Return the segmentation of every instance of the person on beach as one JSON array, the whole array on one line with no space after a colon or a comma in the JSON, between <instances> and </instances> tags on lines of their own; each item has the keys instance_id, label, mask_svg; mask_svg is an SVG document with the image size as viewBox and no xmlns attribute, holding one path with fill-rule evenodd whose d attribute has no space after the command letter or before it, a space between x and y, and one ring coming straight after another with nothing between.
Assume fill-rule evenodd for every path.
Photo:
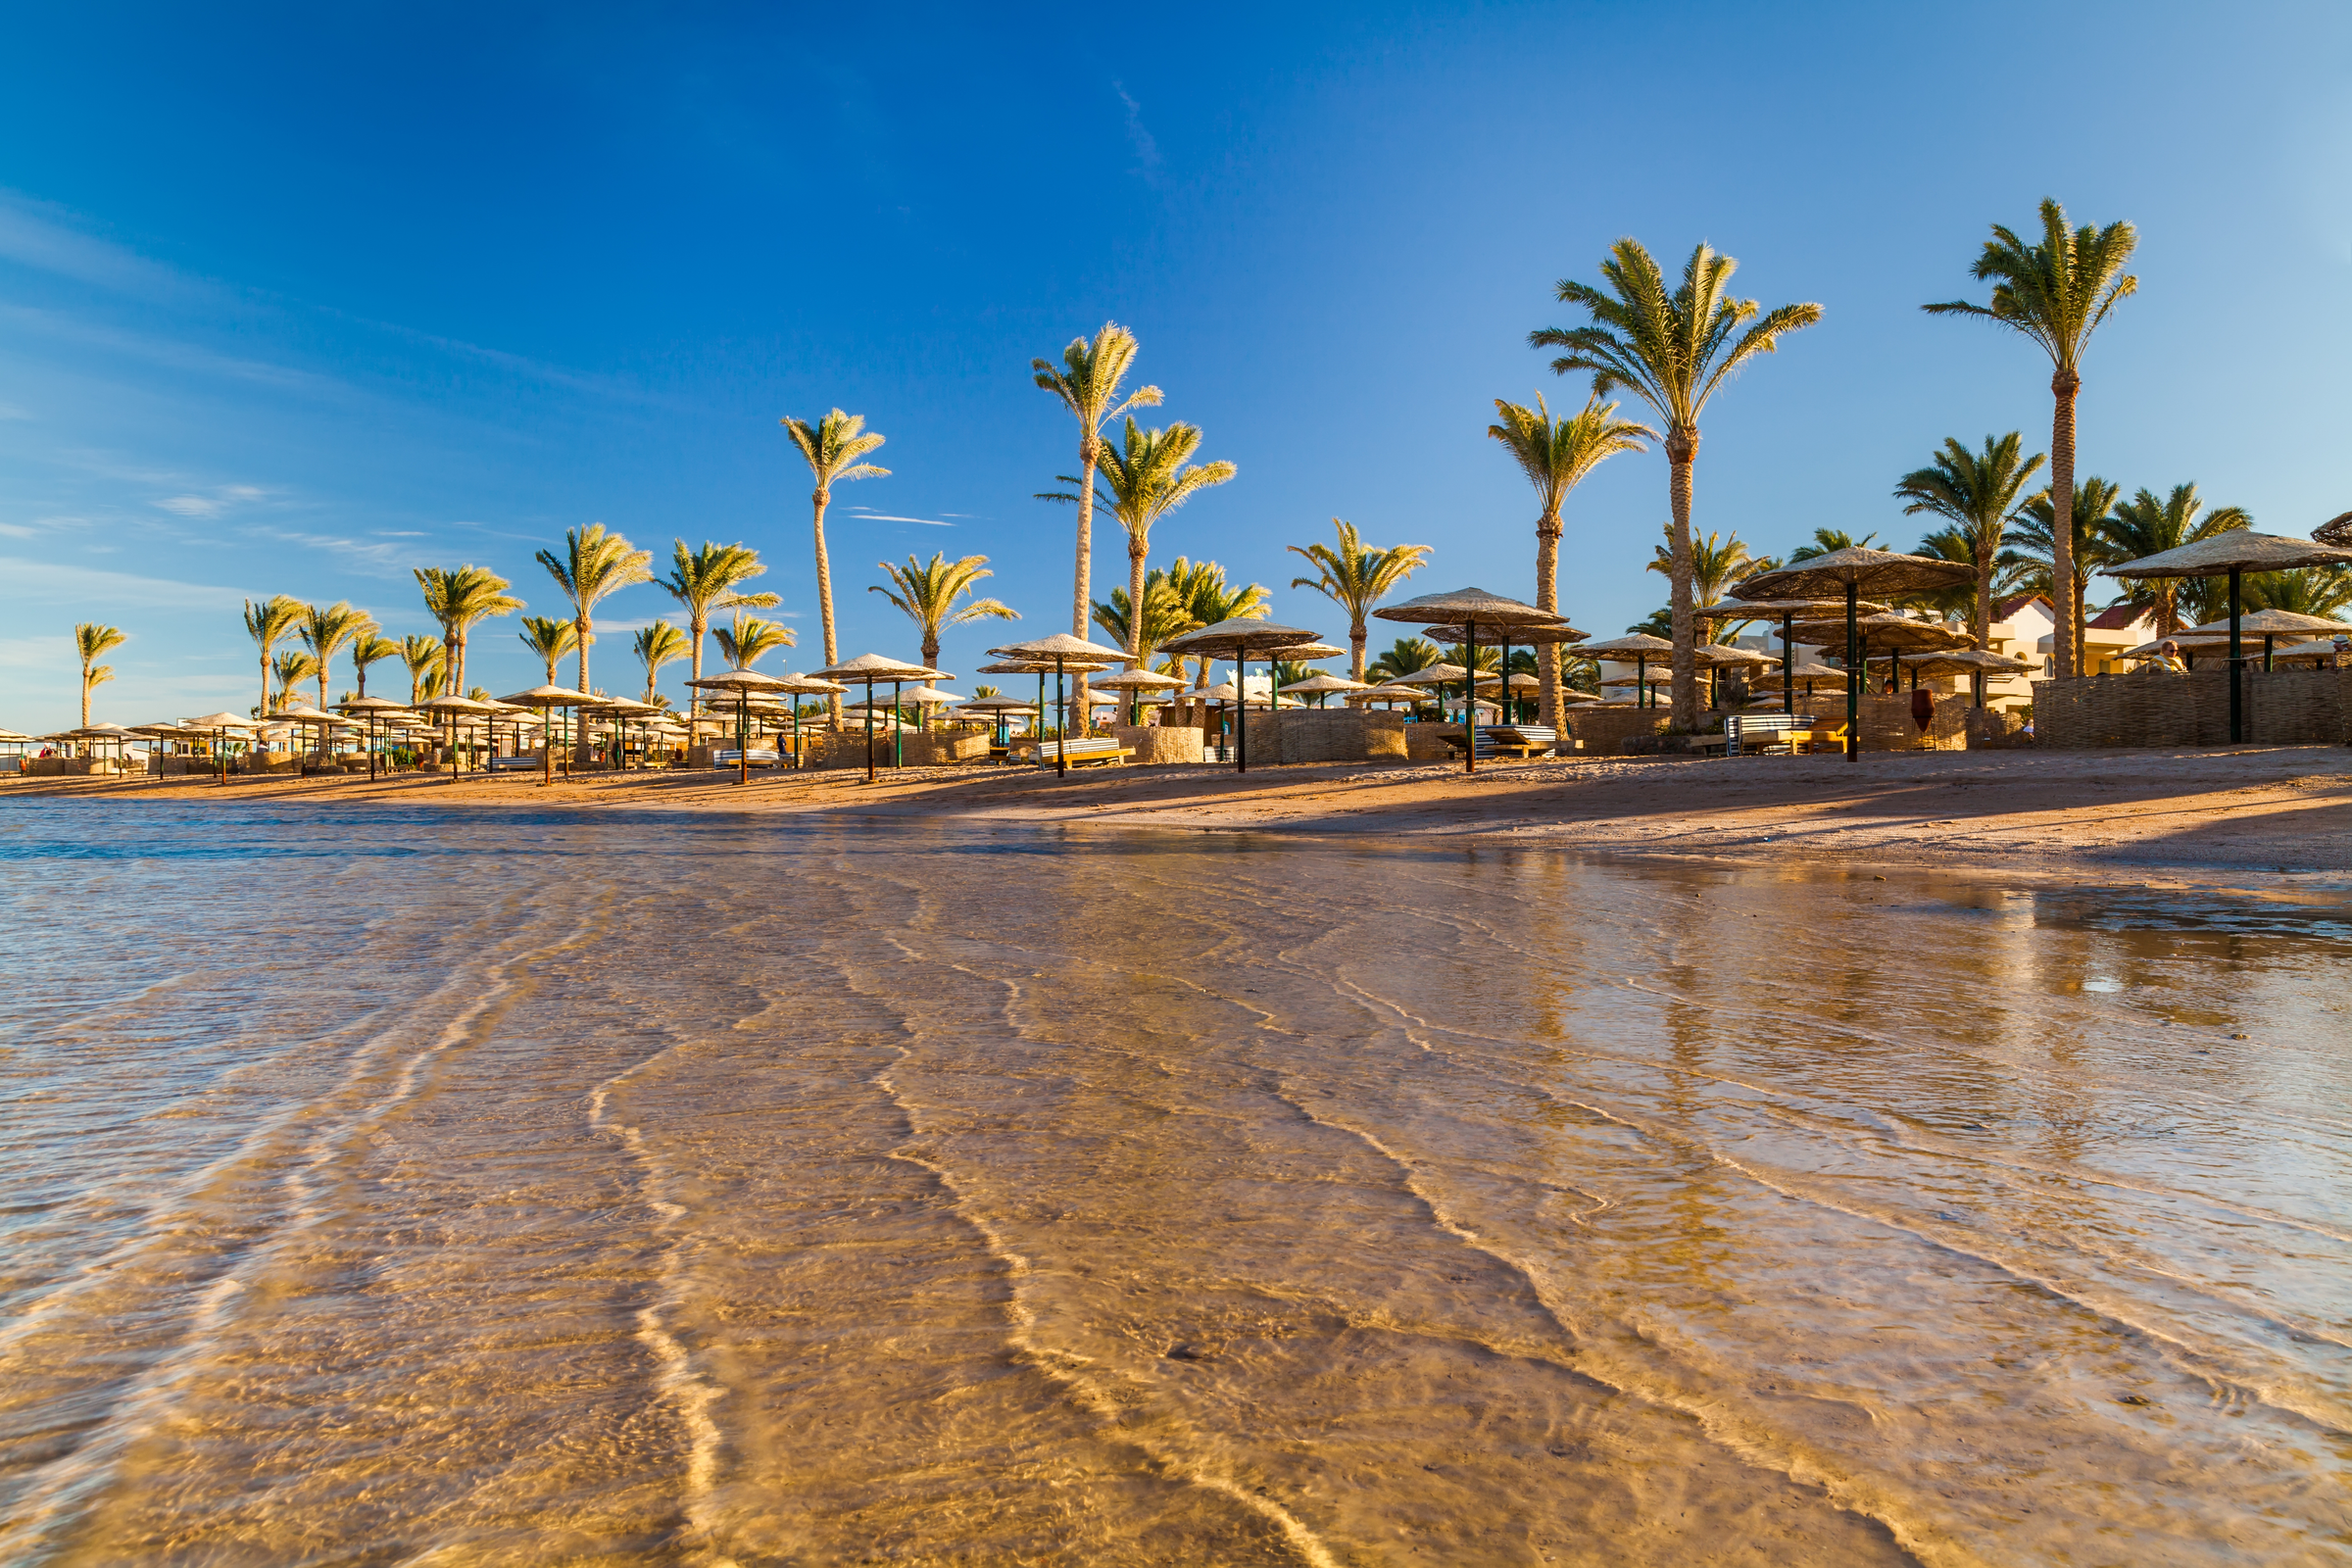
<instances>
[{"instance_id":1,"label":"person on beach","mask_svg":"<svg viewBox=\"0 0 2352 1568\"><path fill-rule=\"evenodd\" d=\"M2145 666L2146 670L2153 672L2159 670L2186 674L2187 669L2180 658L2178 644L2169 638L2161 644L2157 655Z\"/></svg>"}]
</instances>

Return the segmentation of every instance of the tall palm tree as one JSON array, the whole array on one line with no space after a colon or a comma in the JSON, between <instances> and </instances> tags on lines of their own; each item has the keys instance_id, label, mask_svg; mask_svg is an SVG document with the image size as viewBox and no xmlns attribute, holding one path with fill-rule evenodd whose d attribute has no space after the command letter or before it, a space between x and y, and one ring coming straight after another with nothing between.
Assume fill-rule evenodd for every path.
<instances>
[{"instance_id":1,"label":"tall palm tree","mask_svg":"<svg viewBox=\"0 0 2352 1568\"><path fill-rule=\"evenodd\" d=\"M1811 542L1792 551L1788 562L1792 565L1845 549L1873 547L1877 538L1875 530L1857 537L1844 530L1829 527L1817 527L1812 533Z\"/></svg>"},{"instance_id":2,"label":"tall palm tree","mask_svg":"<svg viewBox=\"0 0 2352 1568\"><path fill-rule=\"evenodd\" d=\"M544 661L547 685L557 685L559 663L564 657L576 651L578 644L578 627L575 621L528 615L521 618L522 630L517 637Z\"/></svg>"},{"instance_id":3,"label":"tall palm tree","mask_svg":"<svg viewBox=\"0 0 2352 1568\"><path fill-rule=\"evenodd\" d=\"M318 673L319 663L310 653L299 649L285 649L274 655L273 671L277 680L277 697L268 710L291 707L298 697L298 686Z\"/></svg>"},{"instance_id":4,"label":"tall palm tree","mask_svg":"<svg viewBox=\"0 0 2352 1568\"><path fill-rule=\"evenodd\" d=\"M588 648L593 642L593 607L620 588L651 581L651 552L636 550L622 535L608 531L602 523L593 523L581 529L567 530L563 553L541 550L535 556L572 605L577 635L577 691L590 692Z\"/></svg>"},{"instance_id":5,"label":"tall palm tree","mask_svg":"<svg viewBox=\"0 0 2352 1568\"><path fill-rule=\"evenodd\" d=\"M1781 564L1772 558L1754 558L1735 531L1725 538L1710 530L1702 539L1693 537L1691 544L1691 582L1694 599L1706 604L1716 604L1734 583L1756 572L1777 569ZM1669 545L1653 547L1653 558L1644 569L1673 577L1672 524L1661 525ZM1724 631L1744 622L1727 622Z\"/></svg>"},{"instance_id":6,"label":"tall palm tree","mask_svg":"<svg viewBox=\"0 0 2352 1568\"><path fill-rule=\"evenodd\" d=\"M776 648L795 646L796 638L794 632L780 624L747 616L741 610L736 610L731 626L715 628L714 635L720 650L732 668L747 669L760 657Z\"/></svg>"},{"instance_id":7,"label":"tall palm tree","mask_svg":"<svg viewBox=\"0 0 2352 1568\"><path fill-rule=\"evenodd\" d=\"M455 693L466 689L466 661L471 627L483 618L510 614L525 608L524 601L506 593L512 583L485 568L468 564L453 570L431 566L414 570L428 611L444 629L444 684Z\"/></svg>"},{"instance_id":8,"label":"tall palm tree","mask_svg":"<svg viewBox=\"0 0 2352 1568\"><path fill-rule=\"evenodd\" d=\"M2106 540L2120 559L2133 560L2181 547L2224 532L2250 528L2253 518L2242 507L2220 507L2206 514L2194 482L2178 485L2162 500L2143 487L2130 500L2117 503L2103 529ZM2176 577L2126 580L2126 600L2153 612L2159 637L2170 636L2187 623L2181 613L2183 580Z\"/></svg>"},{"instance_id":9,"label":"tall palm tree","mask_svg":"<svg viewBox=\"0 0 2352 1568\"><path fill-rule=\"evenodd\" d=\"M1926 513L1948 519L1968 541L1969 554L1951 558L1968 562L1975 568L1974 603L1970 614L1971 634L1979 650L1986 646L1998 558L2005 531L2013 522L2024 487L2044 464L2043 455L2023 456L2021 431L1998 437L1986 435L1982 453L1973 453L1955 438L1947 437L1926 467L1910 471L1897 480L1893 495L1906 502L1905 514Z\"/></svg>"},{"instance_id":10,"label":"tall palm tree","mask_svg":"<svg viewBox=\"0 0 2352 1568\"><path fill-rule=\"evenodd\" d=\"M340 601L329 607L307 606L299 632L316 664L315 675L318 687L318 706L323 710L327 701L326 689L331 660L343 647L360 637L375 633L378 628L375 620L346 602Z\"/></svg>"},{"instance_id":11,"label":"tall palm tree","mask_svg":"<svg viewBox=\"0 0 2352 1568\"><path fill-rule=\"evenodd\" d=\"M1616 419L1617 406L1592 397L1578 414L1563 419L1551 416L1541 393L1536 410L1496 399L1498 421L1487 433L1504 445L1538 492L1537 609L1558 613L1558 549L1562 535L1561 510L1568 493L1602 461L1621 453L1642 451L1642 440L1658 438L1647 425ZM1557 727L1559 720L1560 652L1556 645L1544 648L1540 662L1541 722Z\"/></svg>"},{"instance_id":12,"label":"tall palm tree","mask_svg":"<svg viewBox=\"0 0 2352 1568\"><path fill-rule=\"evenodd\" d=\"M1092 340L1080 335L1064 347L1060 368L1042 358L1032 362L1034 384L1055 395L1080 424L1080 475L1076 477L1078 517L1076 539L1072 635L1084 637L1091 601L1091 536L1096 473L1103 452L1102 427L1138 408L1156 406L1163 400L1158 387L1146 385L1121 400L1119 386L1132 367L1140 345L1131 330L1107 321ZM1141 592L1131 584L1131 595Z\"/></svg>"},{"instance_id":13,"label":"tall palm tree","mask_svg":"<svg viewBox=\"0 0 2352 1568\"><path fill-rule=\"evenodd\" d=\"M1369 612L1427 561L1431 547L1416 545L1364 548L1355 525L1334 516L1336 547L1319 543L1287 547L1316 568L1318 575L1294 577L1290 587L1313 589L1347 612L1349 620L1350 677L1361 682L1366 666L1367 625Z\"/></svg>"},{"instance_id":14,"label":"tall palm tree","mask_svg":"<svg viewBox=\"0 0 2352 1568\"><path fill-rule=\"evenodd\" d=\"M686 654L691 662L690 681L702 678L703 644L713 609L771 608L781 603L774 593L742 593L737 585L767 570L756 551L740 544L722 545L708 540L700 550L689 552L682 538L673 544L672 571L658 584L686 609L688 619ZM702 701L699 689L690 686L689 711L699 711Z\"/></svg>"},{"instance_id":15,"label":"tall palm tree","mask_svg":"<svg viewBox=\"0 0 2352 1568\"><path fill-rule=\"evenodd\" d=\"M2075 488L2071 530L2057 529L2052 488L2036 493L2022 506L2018 522L2004 536L2013 549L2004 551L2001 564L2023 566L2028 585L2046 593L2060 613L2053 637L2053 655L2062 667L2080 668L2084 651L2085 602L2090 575L2098 565L2122 559L2106 541L2105 527L2120 491L2116 484L2096 476L2084 476Z\"/></svg>"},{"instance_id":16,"label":"tall palm tree","mask_svg":"<svg viewBox=\"0 0 2352 1568\"><path fill-rule=\"evenodd\" d=\"M366 698L367 671L372 663L399 656L403 645L382 636L371 629L356 636L351 643L351 654L357 680L357 695L362 699Z\"/></svg>"},{"instance_id":17,"label":"tall palm tree","mask_svg":"<svg viewBox=\"0 0 2352 1568\"><path fill-rule=\"evenodd\" d=\"M280 594L260 605L248 599L244 604L244 624L259 649L262 678L261 706L255 716L270 710L271 679L271 661L277 645L296 630L306 610L302 602L289 595Z\"/></svg>"},{"instance_id":18,"label":"tall palm tree","mask_svg":"<svg viewBox=\"0 0 2352 1568\"><path fill-rule=\"evenodd\" d=\"M1194 563L1180 556L1171 563L1167 579L1194 620L1203 627L1234 618L1266 618L1270 612L1270 598L1262 584L1230 585L1223 564L1212 561ZM1210 655L1196 655L1196 689L1205 689L1215 661Z\"/></svg>"},{"instance_id":19,"label":"tall palm tree","mask_svg":"<svg viewBox=\"0 0 2352 1568\"><path fill-rule=\"evenodd\" d=\"M1101 481L1091 499L1079 493L1085 476L1058 475L1073 490L1042 494L1039 499L1074 504L1090 511L1098 504L1121 523L1128 540L1130 603L1144 596L1151 527L1201 489L1231 481L1239 470L1229 462L1189 465L1202 437L1199 427L1177 421L1166 428L1142 429L1131 416L1125 418L1122 444L1099 442L1096 449ZM1153 648L1129 645L1129 668L1146 668Z\"/></svg>"},{"instance_id":20,"label":"tall palm tree","mask_svg":"<svg viewBox=\"0 0 2352 1568\"><path fill-rule=\"evenodd\" d=\"M639 630L633 639L632 648L646 669L646 695L643 700L649 705L657 704L656 689L661 669L667 663L687 656L687 638L677 627L664 620L657 619L650 625Z\"/></svg>"},{"instance_id":21,"label":"tall palm tree","mask_svg":"<svg viewBox=\"0 0 2352 1568\"><path fill-rule=\"evenodd\" d=\"M1928 313L1976 316L2013 329L2041 346L2052 361L2053 424L2050 463L2054 515L2074 513L2076 404L2081 385L2080 364L2089 339L2116 302L2136 292L2138 278L2124 271L2136 246L2136 230L2128 220L2069 230L2065 211L2053 198L2040 203L2042 238L2031 246L2004 225L1995 224L1972 270L1972 276L1994 284L1988 305L1952 301L1922 306ZM2082 636L2068 620L2078 607L2064 594L2053 596L2060 618L2053 641L2060 679L2076 674ZM2073 576L2072 542L2062 529L2053 536L2053 574L2060 581Z\"/></svg>"},{"instance_id":22,"label":"tall palm tree","mask_svg":"<svg viewBox=\"0 0 2352 1568\"><path fill-rule=\"evenodd\" d=\"M824 526L824 519L834 483L888 475L890 470L859 461L886 443L882 434L863 432L863 416L851 416L836 407L814 425L788 416L782 423L808 465L816 483L813 491L815 563L819 593L824 654L827 668L840 662ZM842 712L841 694L831 694L827 702L832 723L839 725Z\"/></svg>"},{"instance_id":23,"label":"tall palm tree","mask_svg":"<svg viewBox=\"0 0 2352 1568\"><path fill-rule=\"evenodd\" d=\"M1895 603L1905 608L1927 612L1938 619L1973 621L1979 610L1979 581L1974 580L1897 597ZM1973 529L1954 523L1925 535L1914 553L1935 560L1949 561L1975 566L1978 561L1977 542ZM2026 584L2030 573L2013 560L2005 566L1997 554L1986 585L1989 599L2003 597Z\"/></svg>"},{"instance_id":24,"label":"tall palm tree","mask_svg":"<svg viewBox=\"0 0 2352 1568\"><path fill-rule=\"evenodd\" d=\"M2352 568L2316 566L2254 574L2244 580L2244 592L2249 609L2264 609L2336 619L2346 619L2346 610L2352 610Z\"/></svg>"},{"instance_id":25,"label":"tall palm tree","mask_svg":"<svg viewBox=\"0 0 2352 1568\"><path fill-rule=\"evenodd\" d=\"M1568 278L1556 286L1559 301L1586 309L1592 324L1568 329L1542 329L1531 334L1531 344L1567 350L1552 362L1554 372L1591 371L1596 400L1621 386L1647 402L1666 426L1663 444L1669 460L1675 567L1672 577L1672 721L1685 731L1696 723L1697 696L1690 526L1694 464L1700 437L1698 418L1714 393L1752 358L1775 352L1782 337L1819 321L1819 304L1785 305L1764 313L1756 301L1732 298L1725 292L1738 264L1701 243L1692 252L1679 286L1670 292L1656 263L1638 241L1625 237L1600 266L1607 291Z\"/></svg>"},{"instance_id":26,"label":"tall palm tree","mask_svg":"<svg viewBox=\"0 0 2352 1568\"><path fill-rule=\"evenodd\" d=\"M126 634L115 627L96 623L77 623L74 630L80 665L80 727L87 728L91 723L91 693L94 687L112 679L115 673L112 666L96 663L98 660L126 641Z\"/></svg>"},{"instance_id":27,"label":"tall palm tree","mask_svg":"<svg viewBox=\"0 0 2352 1568\"><path fill-rule=\"evenodd\" d=\"M412 678L411 707L420 703L433 694L424 690L425 677L430 672L445 668L446 651L440 641L428 636L413 634L402 638L397 655Z\"/></svg>"},{"instance_id":28,"label":"tall palm tree","mask_svg":"<svg viewBox=\"0 0 2352 1568\"><path fill-rule=\"evenodd\" d=\"M1018 613L994 598L976 599L957 609L957 601L970 598L978 581L994 575L986 567L989 557L973 555L949 564L943 553L935 553L928 564L921 564L910 554L904 568L886 562L877 564L894 586L869 585L869 591L879 593L915 622L921 633L921 657L925 667L935 667L940 655L940 634L945 625L966 623L984 618L1019 619Z\"/></svg>"},{"instance_id":29,"label":"tall palm tree","mask_svg":"<svg viewBox=\"0 0 2352 1568\"><path fill-rule=\"evenodd\" d=\"M1433 641L1418 637L1396 639L1391 648L1375 658L1368 666L1368 674L1375 680L1392 680L1423 670L1445 662L1444 652Z\"/></svg>"},{"instance_id":30,"label":"tall palm tree","mask_svg":"<svg viewBox=\"0 0 2352 1568\"><path fill-rule=\"evenodd\" d=\"M1125 588L1113 587L1108 601L1093 605L1092 620L1120 646L1134 647L1139 636L1143 647L1158 649L1170 639L1202 625L1191 612L1183 596L1176 591L1166 568L1152 568L1147 573L1144 601L1144 622L1140 629L1133 624L1130 595Z\"/></svg>"}]
</instances>

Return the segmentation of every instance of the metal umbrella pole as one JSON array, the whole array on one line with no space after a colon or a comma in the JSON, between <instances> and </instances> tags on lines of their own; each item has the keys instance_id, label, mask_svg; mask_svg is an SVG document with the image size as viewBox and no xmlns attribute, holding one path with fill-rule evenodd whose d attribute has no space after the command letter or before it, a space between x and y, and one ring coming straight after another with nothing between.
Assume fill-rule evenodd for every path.
<instances>
[{"instance_id":1,"label":"metal umbrella pole","mask_svg":"<svg viewBox=\"0 0 2352 1568\"><path fill-rule=\"evenodd\" d=\"M864 706L864 714L867 767L867 780L869 784L876 782L876 766L873 742L873 721L874 680L869 676L864 681L867 700Z\"/></svg>"},{"instance_id":2,"label":"metal umbrella pole","mask_svg":"<svg viewBox=\"0 0 2352 1568\"><path fill-rule=\"evenodd\" d=\"M1065 777L1067 770L1067 748L1070 728L1067 697L1064 682L1065 666L1063 658L1058 653L1055 657L1055 704L1059 718L1059 730L1056 755L1056 777Z\"/></svg>"},{"instance_id":3,"label":"metal umbrella pole","mask_svg":"<svg viewBox=\"0 0 2352 1568\"><path fill-rule=\"evenodd\" d=\"M1849 761L1858 760L1859 681L1863 678L1859 668L1861 641L1857 623L1858 591L1855 582L1845 584L1847 634L1847 726L1845 752Z\"/></svg>"},{"instance_id":4,"label":"metal umbrella pole","mask_svg":"<svg viewBox=\"0 0 2352 1568\"><path fill-rule=\"evenodd\" d=\"M893 735L894 747L894 769L904 769L902 700L903 682L894 680Z\"/></svg>"},{"instance_id":5,"label":"metal umbrella pole","mask_svg":"<svg viewBox=\"0 0 2352 1568\"><path fill-rule=\"evenodd\" d=\"M1783 618L1784 714L1793 716L1792 635L1793 612L1785 612Z\"/></svg>"},{"instance_id":6,"label":"metal umbrella pole","mask_svg":"<svg viewBox=\"0 0 2352 1568\"><path fill-rule=\"evenodd\" d=\"M1248 714L1246 695L1246 644L1237 643L1235 650L1236 675L1237 772L1247 774L1247 724Z\"/></svg>"},{"instance_id":7,"label":"metal umbrella pole","mask_svg":"<svg viewBox=\"0 0 2352 1568\"><path fill-rule=\"evenodd\" d=\"M748 691L738 687L738 726L739 785L748 783Z\"/></svg>"},{"instance_id":8,"label":"metal umbrella pole","mask_svg":"<svg viewBox=\"0 0 2352 1568\"><path fill-rule=\"evenodd\" d=\"M1465 617L1465 709L1464 715L1466 746L1466 773L1475 773L1477 733L1476 716L1476 631L1474 618Z\"/></svg>"},{"instance_id":9,"label":"metal umbrella pole","mask_svg":"<svg viewBox=\"0 0 2352 1568\"><path fill-rule=\"evenodd\" d=\"M2230 738L2232 745L2242 744L2242 683L2243 654L2241 640L2241 602L2242 566L2232 564L2229 569L2228 581L2230 605Z\"/></svg>"}]
</instances>

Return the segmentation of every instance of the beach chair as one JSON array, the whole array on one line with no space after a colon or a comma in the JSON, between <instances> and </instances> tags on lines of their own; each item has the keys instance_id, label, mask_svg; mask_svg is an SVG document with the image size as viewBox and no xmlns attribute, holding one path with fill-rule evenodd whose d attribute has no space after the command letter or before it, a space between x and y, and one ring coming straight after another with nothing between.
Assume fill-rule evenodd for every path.
<instances>
[{"instance_id":1,"label":"beach chair","mask_svg":"<svg viewBox=\"0 0 2352 1568\"><path fill-rule=\"evenodd\" d=\"M1069 766L1123 764L1135 755L1132 748L1122 747L1114 738L1076 738L1065 741L1041 743L1037 750L1037 765L1051 767L1065 756Z\"/></svg>"},{"instance_id":2,"label":"beach chair","mask_svg":"<svg viewBox=\"0 0 2352 1568\"><path fill-rule=\"evenodd\" d=\"M1790 753L1796 749L1795 734L1810 730L1812 721L1808 715L1771 714L1734 714L1727 719L1726 731L1729 741L1726 756L1759 755L1776 752Z\"/></svg>"},{"instance_id":3,"label":"beach chair","mask_svg":"<svg viewBox=\"0 0 2352 1568\"><path fill-rule=\"evenodd\" d=\"M1548 755L1556 749L1560 738L1555 727L1535 724L1503 725L1481 724L1477 729L1477 757L1482 760L1500 755L1510 755L1523 759L1533 756ZM1441 736L1446 744L1458 755L1467 743L1459 732Z\"/></svg>"},{"instance_id":4,"label":"beach chair","mask_svg":"<svg viewBox=\"0 0 2352 1568\"><path fill-rule=\"evenodd\" d=\"M780 760L779 754L773 750L755 748L750 751L748 765L752 767L772 767L778 765ZM712 764L714 768L740 767L745 764L744 754L738 750L714 751Z\"/></svg>"}]
</instances>

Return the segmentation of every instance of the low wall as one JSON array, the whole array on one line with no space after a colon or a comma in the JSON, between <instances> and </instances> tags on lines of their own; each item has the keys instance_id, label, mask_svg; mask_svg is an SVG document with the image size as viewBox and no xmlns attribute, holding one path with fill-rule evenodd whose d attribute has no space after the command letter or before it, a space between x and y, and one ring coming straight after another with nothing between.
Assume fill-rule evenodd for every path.
<instances>
[{"instance_id":1,"label":"low wall","mask_svg":"<svg viewBox=\"0 0 2352 1568\"><path fill-rule=\"evenodd\" d=\"M908 766L940 766L986 760L990 750L990 735L983 731L950 731L925 734L910 734L906 738L905 760Z\"/></svg>"},{"instance_id":2,"label":"low wall","mask_svg":"<svg viewBox=\"0 0 2352 1568\"><path fill-rule=\"evenodd\" d=\"M1671 710L1664 707L1645 709L1629 706L1588 705L1571 709L1567 714L1569 733L1582 743L1581 755L1634 755L1634 741L1660 734L1670 725Z\"/></svg>"},{"instance_id":3,"label":"low wall","mask_svg":"<svg viewBox=\"0 0 2352 1568\"><path fill-rule=\"evenodd\" d=\"M2210 747L2230 744L2230 677L2227 668L2186 673L2160 672L2034 682L2035 744L2052 749L2092 749L2112 747ZM2242 672L2243 739L2249 744L2283 745L2340 743L2352 738L2352 670L2249 668Z\"/></svg>"},{"instance_id":4,"label":"low wall","mask_svg":"<svg viewBox=\"0 0 2352 1568\"><path fill-rule=\"evenodd\" d=\"M1194 726L1115 726L1111 732L1120 745L1135 751L1131 762L1138 765L1199 764L1203 760L1202 732Z\"/></svg>"},{"instance_id":5,"label":"low wall","mask_svg":"<svg viewBox=\"0 0 2352 1568\"><path fill-rule=\"evenodd\" d=\"M1252 764L1356 762L1407 757L1406 737L1414 726L1406 726L1401 715L1342 709L1305 709L1272 712L1257 710L1249 713L1248 754Z\"/></svg>"}]
</instances>

